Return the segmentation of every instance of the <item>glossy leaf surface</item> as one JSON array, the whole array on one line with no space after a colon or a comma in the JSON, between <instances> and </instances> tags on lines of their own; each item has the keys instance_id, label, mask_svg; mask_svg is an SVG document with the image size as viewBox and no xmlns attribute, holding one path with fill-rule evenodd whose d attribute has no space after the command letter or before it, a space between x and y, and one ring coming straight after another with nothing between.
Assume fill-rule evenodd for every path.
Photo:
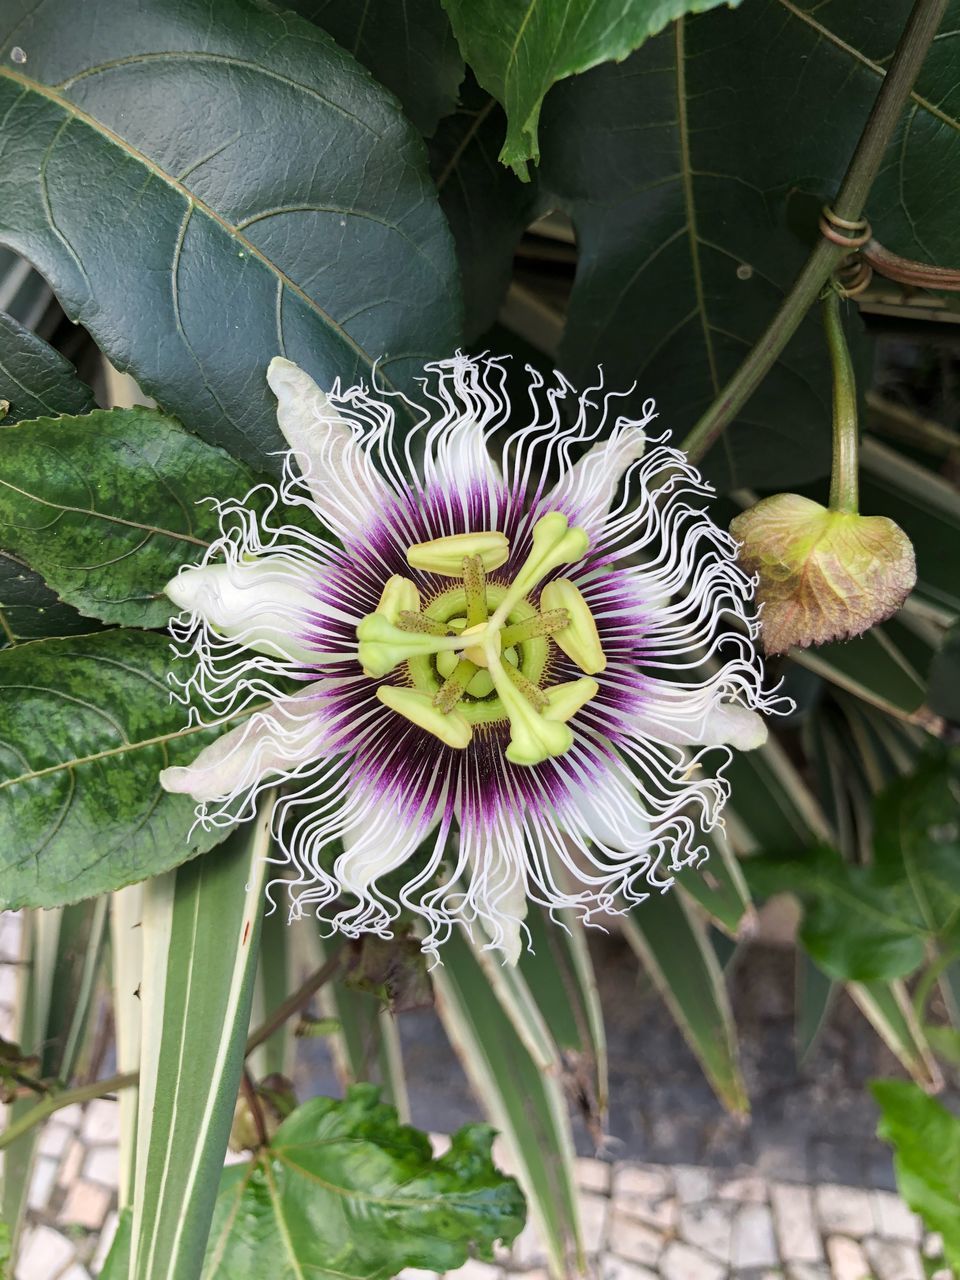
<instances>
[{"instance_id":1,"label":"glossy leaf surface","mask_svg":"<svg viewBox=\"0 0 960 1280\"><path fill-rule=\"evenodd\" d=\"M470 1254L492 1261L494 1241L512 1242L524 1224L524 1201L515 1181L497 1172L490 1155L493 1131L485 1125L468 1126L454 1135L450 1151L434 1161L428 1136L398 1123L394 1109L379 1102L376 1087L356 1084L342 1101L317 1097L303 1104L282 1124L268 1148L249 1163L224 1170L204 1271L205 1280L258 1280L267 1273L278 1280L298 1280L301 1276L389 1278L408 1265L443 1272L461 1267Z\"/></svg>"},{"instance_id":2,"label":"glossy leaf surface","mask_svg":"<svg viewBox=\"0 0 960 1280\"><path fill-rule=\"evenodd\" d=\"M375 359L383 379L406 379L429 355L446 354L457 340L459 305L452 244L427 173L423 144L396 104L347 53L307 20L246 0L191 0L173 13L165 0L149 0L133 9L122 0L57 1L38 11L31 0L11 0L0 21L0 239L29 259L51 281L68 315L84 324L113 363L205 439L260 467L278 467L268 456L282 444L262 370L271 354L286 354L326 384L369 376ZM13 46L26 51L26 63L11 59Z\"/></svg>"},{"instance_id":3,"label":"glossy leaf surface","mask_svg":"<svg viewBox=\"0 0 960 1280\"><path fill-rule=\"evenodd\" d=\"M11 316L0 311L0 402L8 402L6 416L0 414L0 426L43 415L78 414L87 412L95 406L91 389L79 379L73 366L58 352Z\"/></svg>"},{"instance_id":4,"label":"glossy leaf surface","mask_svg":"<svg viewBox=\"0 0 960 1280\"><path fill-rule=\"evenodd\" d=\"M433 134L439 120L454 110L465 67L448 20L439 0L370 0L360 5L351 0L294 0L286 5L319 25L375 75L378 81L397 96L410 120L426 136Z\"/></svg>"}]
</instances>

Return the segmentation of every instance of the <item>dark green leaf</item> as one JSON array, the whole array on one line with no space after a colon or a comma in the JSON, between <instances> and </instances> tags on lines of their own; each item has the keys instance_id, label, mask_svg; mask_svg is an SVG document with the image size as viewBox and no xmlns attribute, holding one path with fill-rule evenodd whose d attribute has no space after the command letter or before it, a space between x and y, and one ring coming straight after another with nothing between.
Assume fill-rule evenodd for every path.
<instances>
[{"instance_id":1,"label":"dark green leaf","mask_svg":"<svg viewBox=\"0 0 960 1280\"><path fill-rule=\"evenodd\" d=\"M943 1235L945 1259L954 1270L960 1270L960 1120L916 1085L904 1081L884 1080L871 1083L871 1089L883 1113L877 1134L895 1147L894 1164L899 1191L910 1207L922 1217L927 1227Z\"/></svg>"},{"instance_id":2,"label":"dark green leaf","mask_svg":"<svg viewBox=\"0 0 960 1280\"><path fill-rule=\"evenodd\" d=\"M54 286L68 315L84 324L111 360L198 434L257 466L277 468L266 455L282 446L263 370L277 351L300 363L322 382L371 376L375 359L381 379L406 381L427 355L446 354L457 340L459 303L453 248L427 172L423 143L390 95L316 26L290 13L280 14L252 0L198 1L172 11L168 0L146 0L133 9L123 0L52 0L39 11L32 0L10 0L0 23L0 239L30 259ZM25 64L10 59L13 45L28 51Z\"/></svg>"},{"instance_id":3,"label":"dark green leaf","mask_svg":"<svg viewBox=\"0 0 960 1280\"><path fill-rule=\"evenodd\" d=\"M0 552L0 647L50 636L61 636L87 634L98 625L58 599L56 594L46 586L41 576L13 557Z\"/></svg>"},{"instance_id":4,"label":"dark green leaf","mask_svg":"<svg viewBox=\"0 0 960 1280\"><path fill-rule=\"evenodd\" d=\"M94 636L39 641L0 652L0 703L3 707L3 740L0 744L0 909L59 905L113 890L171 868L218 843L227 832L194 828L194 806L187 797L162 792L157 773L169 764L186 764L223 729L186 726L186 710L169 698L170 643L165 635L114 629Z\"/></svg>"},{"instance_id":5,"label":"dark green leaf","mask_svg":"<svg viewBox=\"0 0 960 1280\"><path fill-rule=\"evenodd\" d=\"M899 780L882 793L876 802L874 848L878 872L889 882L907 881L914 896L920 919L931 932L947 931L960 939L960 782L947 760L938 760L923 767L913 776Z\"/></svg>"},{"instance_id":6,"label":"dark green leaf","mask_svg":"<svg viewBox=\"0 0 960 1280\"><path fill-rule=\"evenodd\" d=\"M862 7L851 0L784 5L776 0L749 0L740 9L684 19L619 66L603 66L556 87L543 112L539 208L561 207L575 221L579 258L559 364L575 383L589 386L602 362L608 385L620 391L637 382L635 404L650 394L658 398L666 425L682 438L770 322L816 239L820 206L835 193L911 6L909 0L891 0L862 22ZM707 459L707 471L720 485L790 486L824 475L829 465L829 374L818 320L813 316L801 328L751 401ZM941 174L956 169L960 140L950 40L936 42L869 202L872 222L883 241L928 260L950 260L955 229L951 203L942 199ZM454 167L463 190L442 196L463 255L485 263L479 287L466 278L469 314L488 304L485 282L497 280L510 253L519 206L516 186L501 191L496 207L485 196L490 175L465 151ZM855 339L860 325L851 312L847 330ZM950 568L943 562L935 573L941 581Z\"/></svg>"},{"instance_id":7,"label":"dark green leaf","mask_svg":"<svg viewBox=\"0 0 960 1280\"><path fill-rule=\"evenodd\" d=\"M849 865L832 849L820 846L799 857L781 858L766 856L747 859L743 867L752 892L765 895L791 891L800 897L805 909L800 939L812 957L830 977L861 982L889 979L912 973L923 962L925 927L919 915L909 885L904 882L886 884L874 869Z\"/></svg>"},{"instance_id":8,"label":"dark green leaf","mask_svg":"<svg viewBox=\"0 0 960 1280\"><path fill-rule=\"evenodd\" d=\"M285 5L318 24L373 73L377 80L397 96L409 118L426 137L432 135L440 119L453 111L465 68L448 19L438 0L366 0L361 5L353 0L286 0Z\"/></svg>"},{"instance_id":9,"label":"dark green leaf","mask_svg":"<svg viewBox=\"0 0 960 1280\"><path fill-rule=\"evenodd\" d=\"M14 422L40 414L78 414L94 408L93 392L77 377L73 365L14 318L0 311L0 400L10 404L6 417L0 411L0 424ZM89 631L90 627L72 608L57 601L40 576L15 559L0 552L0 648L20 640ZM1 466L10 437L4 436L0 453Z\"/></svg>"},{"instance_id":10,"label":"dark green leaf","mask_svg":"<svg viewBox=\"0 0 960 1280\"><path fill-rule=\"evenodd\" d=\"M492 1260L495 1241L512 1242L524 1224L524 1202L516 1182L495 1170L490 1154L494 1131L483 1125L468 1126L454 1135L450 1151L434 1161L428 1136L398 1123L395 1109L379 1102L376 1087L356 1084L342 1101L317 1097L304 1104L281 1125L269 1147L248 1164L227 1169L223 1175L204 1270L205 1280L258 1280L267 1274L277 1280L298 1280L303 1276L386 1280L408 1266L443 1272L461 1267L470 1255Z\"/></svg>"},{"instance_id":11,"label":"dark green leaf","mask_svg":"<svg viewBox=\"0 0 960 1280\"><path fill-rule=\"evenodd\" d=\"M220 450L203 443L154 409L97 410L78 419L38 419L4 431L0 453L0 544L40 572L65 601L106 622L149 627L165 625L173 609L162 588L182 564L198 559L219 530L216 512L203 498L242 496L254 483L253 473Z\"/></svg>"},{"instance_id":12,"label":"dark green leaf","mask_svg":"<svg viewBox=\"0 0 960 1280\"><path fill-rule=\"evenodd\" d=\"M43 415L87 413L95 404L92 392L79 378L70 362L11 316L0 311L0 402L8 402L9 408L5 417L0 412L0 425Z\"/></svg>"},{"instance_id":13,"label":"dark green leaf","mask_svg":"<svg viewBox=\"0 0 960 1280\"><path fill-rule=\"evenodd\" d=\"M503 136L504 117L499 105L468 76L457 113L442 122L430 144L431 167L443 207L454 236L463 284L466 336L471 340L486 332L494 322L512 275L514 249L523 231L532 218L537 195L535 186L523 183L497 162L497 152Z\"/></svg>"},{"instance_id":14,"label":"dark green leaf","mask_svg":"<svg viewBox=\"0 0 960 1280\"><path fill-rule=\"evenodd\" d=\"M539 158L537 131L541 106L546 93L555 82L609 60L621 60L677 16L713 8L724 0L629 0L582 0L577 6L555 0L526 0L506 6L499 0L444 0L462 49L480 84L506 108L509 128L499 158L524 177L528 161Z\"/></svg>"}]
</instances>

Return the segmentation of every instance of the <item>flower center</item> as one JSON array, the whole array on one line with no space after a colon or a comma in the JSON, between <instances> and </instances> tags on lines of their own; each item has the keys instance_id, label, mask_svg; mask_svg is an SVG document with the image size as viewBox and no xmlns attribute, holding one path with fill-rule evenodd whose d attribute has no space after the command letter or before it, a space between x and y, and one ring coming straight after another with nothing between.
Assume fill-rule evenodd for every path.
<instances>
[{"instance_id":1,"label":"flower center","mask_svg":"<svg viewBox=\"0 0 960 1280\"><path fill-rule=\"evenodd\" d=\"M509 721L511 738L505 754L513 764L533 765L566 752L574 741L568 721L599 689L591 677L606 666L595 622L577 585L562 578L543 587L536 607L528 598L545 576L561 565L582 559L588 548L587 534L556 511L538 519L532 531L533 549L510 584L488 582L486 575L509 559L508 540L499 532L456 535L409 547L406 556L412 567L459 580L422 609L417 585L398 574L387 582L376 611L363 619L357 628L359 660L366 674L376 679L405 664L408 687L381 686L376 694L387 706L456 749L468 746L475 726ZM545 686L554 643L588 675L562 685Z\"/></svg>"}]
</instances>

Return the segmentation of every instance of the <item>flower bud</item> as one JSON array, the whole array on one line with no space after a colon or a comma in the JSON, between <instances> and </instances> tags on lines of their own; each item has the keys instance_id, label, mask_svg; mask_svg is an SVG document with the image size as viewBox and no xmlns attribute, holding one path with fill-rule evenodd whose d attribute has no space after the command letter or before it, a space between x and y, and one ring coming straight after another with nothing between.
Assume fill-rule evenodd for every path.
<instances>
[{"instance_id":1,"label":"flower bud","mask_svg":"<svg viewBox=\"0 0 960 1280\"><path fill-rule=\"evenodd\" d=\"M807 647L856 636L895 613L916 583L913 546L900 528L888 518L833 511L801 495L785 493L766 498L730 522L730 532L741 544L738 558L747 572L757 574L756 600L761 606L761 637L766 653L781 653L793 646Z\"/></svg>"}]
</instances>

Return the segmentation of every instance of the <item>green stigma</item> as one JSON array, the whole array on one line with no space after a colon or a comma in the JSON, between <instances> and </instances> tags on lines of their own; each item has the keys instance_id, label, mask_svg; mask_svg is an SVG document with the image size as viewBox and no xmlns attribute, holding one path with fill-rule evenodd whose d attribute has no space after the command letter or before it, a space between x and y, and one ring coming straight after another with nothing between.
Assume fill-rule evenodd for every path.
<instances>
[{"instance_id":1,"label":"green stigma","mask_svg":"<svg viewBox=\"0 0 960 1280\"><path fill-rule=\"evenodd\" d=\"M549 571L582 558L589 546L585 530L570 526L562 513L552 512L537 521L532 532L533 548L511 584L487 582L487 572L505 563L510 553L506 537L498 532L453 536L410 547L406 556L413 567L460 580L423 607L415 584L399 576L389 579L375 613L366 616L357 627L360 663L368 677L379 678L405 665L409 686L379 688L378 697L387 706L455 749L469 745L475 727L509 721L511 738L505 755L514 764L534 765L568 751L574 739L567 721L598 692L596 681L586 678L551 687L545 685L554 643L589 675L602 671L605 661L594 621L582 594L566 579L548 586L536 607L527 599Z\"/></svg>"}]
</instances>

